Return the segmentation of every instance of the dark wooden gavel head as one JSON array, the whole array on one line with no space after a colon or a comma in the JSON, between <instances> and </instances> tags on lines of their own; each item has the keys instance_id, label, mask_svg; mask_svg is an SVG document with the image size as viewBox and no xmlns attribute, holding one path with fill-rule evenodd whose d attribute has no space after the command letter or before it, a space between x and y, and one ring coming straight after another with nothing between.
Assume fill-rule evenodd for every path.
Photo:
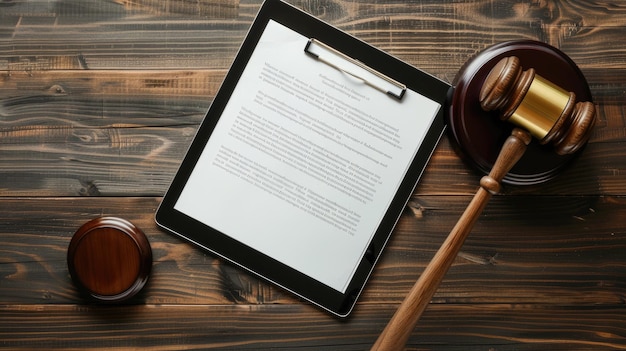
<instances>
[{"instance_id":1,"label":"dark wooden gavel head","mask_svg":"<svg viewBox=\"0 0 626 351\"><path fill-rule=\"evenodd\" d=\"M523 71L518 58L513 55L502 59L493 67L482 86L479 97L482 108L486 111L499 110L501 118L525 129L542 144L552 143L558 154L562 155L574 153L582 147L589 138L592 128L595 123L595 109L592 102L576 102L576 97L574 93L565 90L536 74L533 68Z\"/></svg>"}]
</instances>

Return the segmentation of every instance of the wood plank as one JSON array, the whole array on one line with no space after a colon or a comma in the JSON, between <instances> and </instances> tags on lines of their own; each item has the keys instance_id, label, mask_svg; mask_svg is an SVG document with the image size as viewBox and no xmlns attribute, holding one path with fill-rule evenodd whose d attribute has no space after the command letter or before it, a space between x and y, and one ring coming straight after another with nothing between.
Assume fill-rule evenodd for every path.
<instances>
[{"instance_id":1,"label":"wood plank","mask_svg":"<svg viewBox=\"0 0 626 351\"><path fill-rule=\"evenodd\" d=\"M166 105L171 114L145 100L140 102L106 101L109 117L89 116L91 102L74 101L73 113L83 116L66 119L63 114L46 113L49 117L39 117L45 109L35 108L36 112L28 111L32 104L23 110L24 118L0 126L0 135L3 140L0 149L0 196L66 196L89 195L122 196L162 196L166 190L195 134L202 112L193 107ZM527 194L538 193L549 194L626 195L626 174L622 171L625 161L619 146L623 142L619 141L605 143L591 143L580 157L557 178L550 183L528 187L504 186L504 194ZM450 147L446 136L438 147L416 190L417 194L474 194L481 175L466 165ZM145 118L151 109L163 118ZM143 126L144 122L170 125L158 127Z\"/></svg>"},{"instance_id":2,"label":"wood plank","mask_svg":"<svg viewBox=\"0 0 626 351\"><path fill-rule=\"evenodd\" d=\"M483 214L433 300L437 303L470 304L494 303L509 304L563 304L585 306L622 305L626 290L626 272L622 269L626 262L626 233L622 225L626 220L626 197L553 196L501 196L495 198ZM133 222L147 233L153 249L154 262L152 279L137 303L160 304L293 304L297 300L288 293L262 282L254 277L159 230L152 219L160 198L46 198L31 198L5 198L0 203L0 299L0 304L64 304L85 302L77 294L68 274L65 257L71 236L84 222L101 215L121 216ZM360 304L395 304L400 302L441 243L469 201L468 196L418 196L413 199L400 221L361 299ZM242 201L242 219L249 209Z\"/></svg>"},{"instance_id":3,"label":"wood plank","mask_svg":"<svg viewBox=\"0 0 626 351\"><path fill-rule=\"evenodd\" d=\"M239 4L239 0L185 0L181 1L165 0L116 0L115 2L123 4L126 11L137 11L155 13L160 15L183 14L201 16L205 16L209 18L231 18L237 16L237 8Z\"/></svg>"},{"instance_id":4,"label":"wood plank","mask_svg":"<svg viewBox=\"0 0 626 351\"><path fill-rule=\"evenodd\" d=\"M185 68L181 65L176 69L163 68L155 70L131 68L124 70L107 70L85 69L71 66L79 64L80 58L56 57L57 61L48 66L43 64L32 67L27 63L15 70L0 70L0 101L11 98L28 97L32 95L62 98L67 95L108 96L117 96L122 95L139 98L143 96L151 96L163 99L170 98L206 97L211 98L215 96L227 72L227 69L201 69ZM583 69L595 102L599 109L600 126L624 127L623 110L619 108L623 97L622 93L626 87L626 70L617 69Z\"/></svg>"},{"instance_id":5,"label":"wood plank","mask_svg":"<svg viewBox=\"0 0 626 351\"><path fill-rule=\"evenodd\" d=\"M444 3L431 1L389 3L384 5L350 1L328 1L321 4L306 1L294 3L300 8L390 53L447 81L451 81L464 62L490 45L507 40L528 39L544 41L564 50L584 69L596 66L624 68L623 58L626 49L605 44L622 40L624 28L622 19L626 12L626 5L604 6L577 1L492 6L490 1ZM94 69L126 69L130 67L157 69L182 67L200 69L208 67L227 69L260 5L260 0L236 6L236 16L229 20L211 18L207 20L201 13L207 7L201 6L183 16L177 16L172 13L165 17L145 8L131 10L121 4L110 3L108 12L98 2L90 2L81 9L64 12L62 7L51 13L50 5L36 6L10 6L3 9L0 31L11 33L0 41L0 52L4 53L4 62L0 58L0 69L14 70L26 67L53 67L69 60ZM47 17L53 30L40 31L41 21ZM232 11L232 4L219 4L216 13ZM176 2L161 2L164 6L173 6ZM75 58L68 57L68 52L74 53ZM88 14L100 14L98 19Z\"/></svg>"},{"instance_id":6,"label":"wood plank","mask_svg":"<svg viewBox=\"0 0 626 351\"><path fill-rule=\"evenodd\" d=\"M5 16L40 17L90 17L94 18L120 17L124 15L135 15L143 13L148 13L158 15L186 15L201 16L207 18L228 18L235 15L239 4L239 0L184 0L180 1L170 0L157 1L153 0L115 0L109 1L83 0L79 5L62 1L31 0L27 1L5 1L3 5Z\"/></svg>"},{"instance_id":7,"label":"wood plank","mask_svg":"<svg viewBox=\"0 0 626 351\"><path fill-rule=\"evenodd\" d=\"M155 350L168 350L185 348L254 350L302 348L320 350L363 350L369 348L393 311L393 306L361 306L347 323L302 305L184 306L160 305L138 306L83 306L49 305L8 306L0 305L0 349L94 349L149 348ZM563 306L496 305L486 304L477 306L430 305L407 345L407 350L463 350L467 351L498 350L502 351L547 349L552 350L626 350L626 322L619 307L595 307L580 309Z\"/></svg>"},{"instance_id":8,"label":"wood plank","mask_svg":"<svg viewBox=\"0 0 626 351\"><path fill-rule=\"evenodd\" d=\"M1 110L3 115L13 115L9 108L17 105L34 104L58 100L66 100L73 97L82 97L102 100L111 97L125 96L137 99L149 97L155 99L172 100L182 100L203 97L205 108L217 92L227 71L218 69L190 70L126 70L116 71L84 69L67 70L57 68L53 70L44 67L35 70L23 69L16 71L0 71L0 76L2 80L0 91L3 104L5 110Z\"/></svg>"}]
</instances>

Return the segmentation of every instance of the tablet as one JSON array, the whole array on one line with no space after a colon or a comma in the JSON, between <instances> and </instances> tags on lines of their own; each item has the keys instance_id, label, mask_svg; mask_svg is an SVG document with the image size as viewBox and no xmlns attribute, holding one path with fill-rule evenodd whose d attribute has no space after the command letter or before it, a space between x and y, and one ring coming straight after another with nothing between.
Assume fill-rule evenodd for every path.
<instances>
[{"instance_id":1,"label":"tablet","mask_svg":"<svg viewBox=\"0 0 626 351\"><path fill-rule=\"evenodd\" d=\"M411 66L282 1L267 0L262 6L156 213L156 222L164 229L339 316L347 316L351 311L444 130L443 107L450 85Z\"/></svg>"}]
</instances>

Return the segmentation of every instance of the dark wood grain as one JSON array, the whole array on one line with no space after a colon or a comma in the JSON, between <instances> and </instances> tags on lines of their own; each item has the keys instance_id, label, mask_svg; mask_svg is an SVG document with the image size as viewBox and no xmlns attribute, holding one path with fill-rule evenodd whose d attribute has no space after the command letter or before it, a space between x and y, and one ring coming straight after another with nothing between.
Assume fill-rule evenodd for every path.
<instances>
[{"instance_id":1,"label":"dark wood grain","mask_svg":"<svg viewBox=\"0 0 626 351\"><path fill-rule=\"evenodd\" d=\"M380 317L392 313L390 305L365 306L357 311L349 321L329 323L327 315L308 307L295 304L275 306L267 305L243 306L202 306L172 305L113 307L50 305L21 308L0 307L4 319L10 322L3 330L3 345L17 350L27 345L48 349L83 348L98 339L98 348L146 348L161 350L176 348L257 350L305 348L319 350L367 350L386 321ZM451 305L434 305L425 315L423 326L417 328L407 349L416 350L432 349L459 350L621 350L625 349L623 319L618 317L623 311L618 308L574 309L562 306L482 305ZM555 323L555 315L560 323Z\"/></svg>"},{"instance_id":2,"label":"dark wood grain","mask_svg":"<svg viewBox=\"0 0 626 351\"><path fill-rule=\"evenodd\" d=\"M262 0L128 0L38 0L0 1L0 349L254 349L364 350L372 344L467 205L482 176L464 164L443 137L351 317L340 321L290 294L159 230L152 217L260 6ZM555 181L535 187L507 187L490 201L408 342L408 350L626 350L626 94L626 5L621 2L555 1L394 1L294 0L288 2L451 84L460 68L470 58L491 45L509 40L536 39L561 49L576 62L589 82L599 119L585 150ZM86 221L102 215L122 216L146 231L154 254L153 275L142 293L124 306L90 306L71 282L65 259L71 235ZM242 199L241 220L254 210Z\"/></svg>"}]
</instances>

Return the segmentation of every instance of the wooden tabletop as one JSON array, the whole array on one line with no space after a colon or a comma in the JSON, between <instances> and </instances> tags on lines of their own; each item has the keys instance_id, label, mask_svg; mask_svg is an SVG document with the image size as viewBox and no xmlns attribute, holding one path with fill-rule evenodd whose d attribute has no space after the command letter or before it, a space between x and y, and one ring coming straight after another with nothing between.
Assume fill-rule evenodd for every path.
<instances>
[{"instance_id":1,"label":"wooden tabletop","mask_svg":"<svg viewBox=\"0 0 626 351\"><path fill-rule=\"evenodd\" d=\"M351 317L341 320L156 228L153 215L260 6L261 0L136 1L118 0L7 0L0 2L0 348L5 349L245 349L368 350L471 199L481 175L465 164L453 150L447 135L441 141ZM551 44L569 55L588 79L599 118L588 146L557 179L538 186L508 186L488 204L406 346L415 350L626 350L626 36L626 3L619 1L399 1L289 0L294 5L387 52L451 84L466 60L492 45L508 40L531 39ZM68 273L66 258L70 238L83 223L103 215L125 217L148 235L154 258L151 278L142 292L127 305L91 305L78 292ZM254 210L241 199L241 220Z\"/></svg>"}]
</instances>

